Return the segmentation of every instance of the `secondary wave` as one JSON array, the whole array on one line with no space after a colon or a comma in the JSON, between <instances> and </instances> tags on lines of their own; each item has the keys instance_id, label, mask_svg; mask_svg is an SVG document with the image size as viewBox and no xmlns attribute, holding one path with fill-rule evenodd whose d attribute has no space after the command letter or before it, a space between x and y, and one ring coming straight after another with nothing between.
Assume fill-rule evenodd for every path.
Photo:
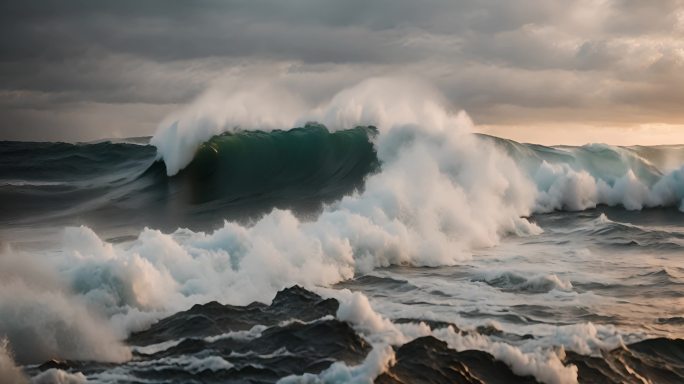
<instances>
[{"instance_id":1,"label":"secondary wave","mask_svg":"<svg viewBox=\"0 0 684 384\"><path fill-rule=\"evenodd\" d=\"M677 207L684 212L684 152L681 146L634 147L617 147L604 144L589 144L578 147L560 146L552 147L530 144L523 144L510 140L482 135L484 139L493 143L513 158L518 165L535 184L537 190L534 211L538 213L560 210L578 211L593 208L599 205L621 206L629 210L638 210L655 207Z\"/></svg>"}]
</instances>

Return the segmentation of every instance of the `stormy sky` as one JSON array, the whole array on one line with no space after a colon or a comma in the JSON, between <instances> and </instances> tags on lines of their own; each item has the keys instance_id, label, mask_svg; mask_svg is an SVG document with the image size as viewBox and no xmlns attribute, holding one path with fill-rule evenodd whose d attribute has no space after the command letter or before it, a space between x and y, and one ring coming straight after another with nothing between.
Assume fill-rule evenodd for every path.
<instances>
[{"instance_id":1,"label":"stormy sky","mask_svg":"<svg viewBox=\"0 0 684 384\"><path fill-rule=\"evenodd\" d=\"M465 109L482 131L525 141L548 143L602 141L620 144L684 142L684 0L433 0L330 1L326 0L174 1L16 1L3 1L0 7L0 140L92 140L101 138L151 135L163 118L229 76L241 78L276 76L305 84L300 91L313 102L363 78L391 74L422 77L440 88L454 110Z\"/></svg>"}]
</instances>

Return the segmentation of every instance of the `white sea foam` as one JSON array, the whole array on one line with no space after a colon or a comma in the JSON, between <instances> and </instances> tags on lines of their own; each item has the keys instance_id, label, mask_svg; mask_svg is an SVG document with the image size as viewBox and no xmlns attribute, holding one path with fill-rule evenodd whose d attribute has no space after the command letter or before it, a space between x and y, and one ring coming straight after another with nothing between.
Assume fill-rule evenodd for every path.
<instances>
[{"instance_id":1,"label":"white sea foam","mask_svg":"<svg viewBox=\"0 0 684 384\"><path fill-rule=\"evenodd\" d=\"M135 346L131 347L131 350L140 354L149 355L155 354L162 351L165 351L182 343L186 339L177 339L173 340L169 340L164 342L142 346Z\"/></svg>"},{"instance_id":2,"label":"white sea foam","mask_svg":"<svg viewBox=\"0 0 684 384\"><path fill-rule=\"evenodd\" d=\"M86 376L79 372L73 373L68 372L58 369L52 368L40 373L36 376L31 379L31 384L84 384L88 382Z\"/></svg>"},{"instance_id":3,"label":"white sea foam","mask_svg":"<svg viewBox=\"0 0 684 384\"><path fill-rule=\"evenodd\" d=\"M213 336L209 336L204 338L205 341L210 342L214 342L219 340L230 339L234 339L243 341L247 341L255 339L261 337L262 333L269 327L262 325L256 325L248 330L242 331L233 331Z\"/></svg>"},{"instance_id":4,"label":"white sea foam","mask_svg":"<svg viewBox=\"0 0 684 384\"><path fill-rule=\"evenodd\" d=\"M103 314L97 313L91 310L82 296L74 294L64 280L65 276L60 274L59 269L49 269L44 260L6 250L0 254L0 337L6 337L10 342L15 352L17 360L22 363L39 363L55 357L74 359L94 359L106 361L121 362L130 358L130 351L120 343Z\"/></svg>"},{"instance_id":5,"label":"white sea foam","mask_svg":"<svg viewBox=\"0 0 684 384\"><path fill-rule=\"evenodd\" d=\"M166 357L154 360L138 361L133 361L128 363L129 366L138 367L153 367L157 370L164 369L181 369L194 374L207 370L215 372L222 370L230 370L234 365L219 356L204 356L182 355L180 356Z\"/></svg>"},{"instance_id":6,"label":"white sea foam","mask_svg":"<svg viewBox=\"0 0 684 384\"><path fill-rule=\"evenodd\" d=\"M647 207L670 206L678 207L684 211L684 167L672 171L662 176L652 186L642 180L630 169L622 176L610 183L591 174L587 170L581 169L577 170L566 164L551 164L544 161L532 174L538 189L534 211L539 212L546 212L556 210L582 210L595 207L600 204L614 206L619 205L629 210L640 210Z\"/></svg>"},{"instance_id":7,"label":"white sea foam","mask_svg":"<svg viewBox=\"0 0 684 384\"><path fill-rule=\"evenodd\" d=\"M20 368L16 364L10 347L9 342L6 338L0 339L0 384L28 384L28 379Z\"/></svg>"},{"instance_id":8,"label":"white sea foam","mask_svg":"<svg viewBox=\"0 0 684 384\"><path fill-rule=\"evenodd\" d=\"M549 384L572 384L577 383L577 367L571 365L565 366L562 361L564 354L563 349L540 348L529 352L524 351L519 347L505 343L491 340L485 336L477 334L461 334L450 328L440 329L435 332L436 336L448 343L449 347L459 351L471 349L481 350L490 353L497 359L505 363L518 375L531 375L541 382Z\"/></svg>"},{"instance_id":9,"label":"white sea foam","mask_svg":"<svg viewBox=\"0 0 684 384\"><path fill-rule=\"evenodd\" d=\"M359 384L372 383L374 379L388 369L394 362L394 353L391 347L387 345L375 345L362 364L355 366L348 366L347 364L340 362L335 363L318 375L312 374L305 374L301 376L288 376L278 381L279 384L322 384L326 383L335 384Z\"/></svg>"},{"instance_id":10,"label":"white sea foam","mask_svg":"<svg viewBox=\"0 0 684 384\"><path fill-rule=\"evenodd\" d=\"M231 339L246 341L252 340L261 337L262 334L268 327L264 325L256 325L248 330L238 331L232 331L216 335L204 337L203 340L207 342L212 343L220 340ZM137 346L131 347L132 351L142 354L150 355L167 350L180 344L187 339L185 338L181 339L177 339L144 346Z\"/></svg>"}]
</instances>

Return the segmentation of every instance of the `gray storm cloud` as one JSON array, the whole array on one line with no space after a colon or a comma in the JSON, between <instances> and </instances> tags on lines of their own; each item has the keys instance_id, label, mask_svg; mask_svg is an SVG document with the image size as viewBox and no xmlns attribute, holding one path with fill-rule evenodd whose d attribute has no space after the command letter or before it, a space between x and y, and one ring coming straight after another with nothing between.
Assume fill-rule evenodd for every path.
<instances>
[{"instance_id":1,"label":"gray storm cloud","mask_svg":"<svg viewBox=\"0 0 684 384\"><path fill-rule=\"evenodd\" d=\"M684 4L681 0L646 1L630 0L580 0L571 2L540 0L490 1L307 1L283 2L262 0L246 2L204 2L163 1L138 2L38 1L4 2L0 7L0 89L1 139L44 140L90 140L104 137L150 135L165 116L196 98L225 77L276 76L301 84L302 98L313 100L361 79L382 74L419 76L439 87L455 108L467 110L477 123L493 127L527 126L543 129L559 122L590 126L684 125L681 107L684 100Z\"/></svg>"}]
</instances>

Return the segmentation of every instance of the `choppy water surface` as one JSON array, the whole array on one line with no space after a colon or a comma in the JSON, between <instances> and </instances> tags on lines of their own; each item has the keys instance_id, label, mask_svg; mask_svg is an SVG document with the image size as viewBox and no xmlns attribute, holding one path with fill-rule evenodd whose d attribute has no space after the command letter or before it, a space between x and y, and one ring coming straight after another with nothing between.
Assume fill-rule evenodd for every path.
<instances>
[{"instance_id":1,"label":"choppy water surface","mask_svg":"<svg viewBox=\"0 0 684 384\"><path fill-rule=\"evenodd\" d=\"M619 148L599 144L580 147L543 147L456 131L425 131L414 125L391 129L367 127L332 132L320 124L285 131L249 131L218 135L196 148L189 164L177 174L168 177L168 153L159 152L144 139L86 144L0 142L0 235L4 246L0 266L0 370L13 381L133 383L244 382L376 382L380 383L641 382L684 382L684 214L680 211L684 194L683 148L676 146Z\"/></svg>"}]
</instances>

